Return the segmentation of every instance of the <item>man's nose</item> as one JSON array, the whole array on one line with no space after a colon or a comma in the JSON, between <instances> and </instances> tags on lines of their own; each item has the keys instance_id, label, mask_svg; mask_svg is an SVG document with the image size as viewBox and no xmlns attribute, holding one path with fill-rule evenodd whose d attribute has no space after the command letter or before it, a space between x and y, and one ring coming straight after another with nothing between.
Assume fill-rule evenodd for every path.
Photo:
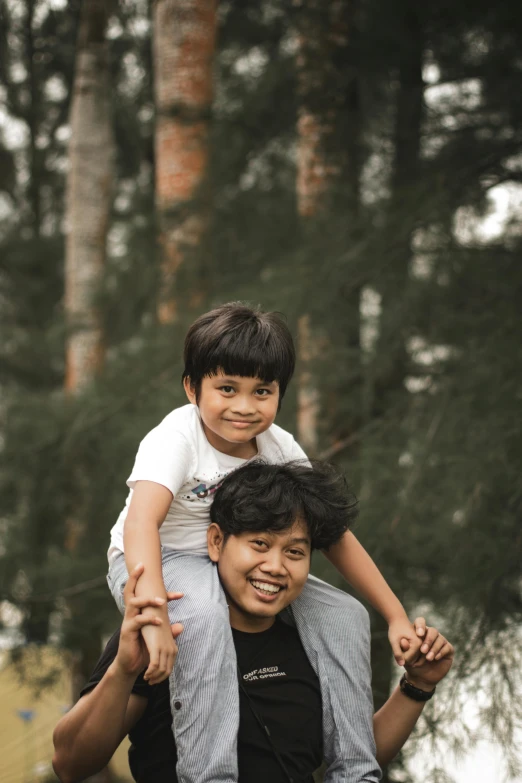
<instances>
[{"instance_id":1,"label":"man's nose","mask_svg":"<svg viewBox=\"0 0 522 783\"><path fill-rule=\"evenodd\" d=\"M285 573L285 569L283 555L281 552L274 549L266 553L264 561L260 568L265 573L275 575L281 575Z\"/></svg>"}]
</instances>

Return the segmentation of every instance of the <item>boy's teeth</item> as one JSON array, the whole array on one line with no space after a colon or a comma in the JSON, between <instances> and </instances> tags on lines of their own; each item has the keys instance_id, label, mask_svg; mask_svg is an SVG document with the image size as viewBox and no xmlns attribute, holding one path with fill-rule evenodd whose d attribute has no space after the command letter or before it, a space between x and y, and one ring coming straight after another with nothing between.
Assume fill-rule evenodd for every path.
<instances>
[{"instance_id":1,"label":"boy's teeth","mask_svg":"<svg viewBox=\"0 0 522 783\"><path fill-rule=\"evenodd\" d=\"M255 588L268 593L276 593L280 591L281 587L268 583L256 581L252 580L252 584Z\"/></svg>"}]
</instances>

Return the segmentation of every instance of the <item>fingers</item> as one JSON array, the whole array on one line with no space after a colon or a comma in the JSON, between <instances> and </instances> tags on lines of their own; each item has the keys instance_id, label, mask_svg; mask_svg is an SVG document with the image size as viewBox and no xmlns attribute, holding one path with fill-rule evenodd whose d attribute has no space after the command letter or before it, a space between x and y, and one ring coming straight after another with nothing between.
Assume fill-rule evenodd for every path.
<instances>
[{"instance_id":1,"label":"fingers","mask_svg":"<svg viewBox=\"0 0 522 783\"><path fill-rule=\"evenodd\" d=\"M400 644L402 651L406 651L410 649L410 644L409 639L408 639L404 637L400 639Z\"/></svg>"},{"instance_id":2,"label":"fingers","mask_svg":"<svg viewBox=\"0 0 522 783\"><path fill-rule=\"evenodd\" d=\"M152 684L151 680L155 675L159 666L160 656L159 650L156 649L151 653L149 649L149 664L143 676L144 680Z\"/></svg>"},{"instance_id":3,"label":"fingers","mask_svg":"<svg viewBox=\"0 0 522 783\"><path fill-rule=\"evenodd\" d=\"M180 592L167 592L167 600L169 601L178 600L184 596L184 594Z\"/></svg>"},{"instance_id":4,"label":"fingers","mask_svg":"<svg viewBox=\"0 0 522 783\"><path fill-rule=\"evenodd\" d=\"M165 599L158 597L151 598L149 597L138 597L134 596L125 599L125 618L128 619L136 617L144 609L149 607L158 608L165 604Z\"/></svg>"},{"instance_id":5,"label":"fingers","mask_svg":"<svg viewBox=\"0 0 522 783\"><path fill-rule=\"evenodd\" d=\"M129 575L124 591L124 596L125 606L127 603L135 593L135 589L139 578L144 571L144 567L142 563L138 563Z\"/></svg>"},{"instance_id":6,"label":"fingers","mask_svg":"<svg viewBox=\"0 0 522 783\"><path fill-rule=\"evenodd\" d=\"M168 678L172 670L177 652L177 645L174 650L168 651L162 650L159 654L149 666L143 678L151 685L156 685Z\"/></svg>"},{"instance_id":7,"label":"fingers","mask_svg":"<svg viewBox=\"0 0 522 783\"><path fill-rule=\"evenodd\" d=\"M428 654L439 636L439 633L437 629L433 627L426 627L426 635L423 641L421 648L421 653L426 654L429 661Z\"/></svg>"},{"instance_id":8,"label":"fingers","mask_svg":"<svg viewBox=\"0 0 522 783\"><path fill-rule=\"evenodd\" d=\"M140 610L149 606L155 607L159 606L163 606L165 603L165 599L161 597L157 596L155 597L135 597L129 600L129 605L139 610Z\"/></svg>"},{"instance_id":9,"label":"fingers","mask_svg":"<svg viewBox=\"0 0 522 783\"><path fill-rule=\"evenodd\" d=\"M426 625L426 621L424 617L416 617L413 624L414 625L417 636L422 637L425 635L427 626Z\"/></svg>"},{"instance_id":10,"label":"fingers","mask_svg":"<svg viewBox=\"0 0 522 783\"><path fill-rule=\"evenodd\" d=\"M422 645L421 650L427 661L440 660L443 658L453 656L454 652L454 648L443 635L439 633L437 629L432 627L427 627L426 637Z\"/></svg>"},{"instance_id":11,"label":"fingers","mask_svg":"<svg viewBox=\"0 0 522 783\"><path fill-rule=\"evenodd\" d=\"M404 652L403 659L404 657L405 664L411 665L419 657L419 653L421 645L421 640L415 635L409 642L409 646L408 650Z\"/></svg>"},{"instance_id":12,"label":"fingers","mask_svg":"<svg viewBox=\"0 0 522 783\"><path fill-rule=\"evenodd\" d=\"M396 642L391 643L393 653L396 663L400 666L404 666L405 660L403 652L400 643Z\"/></svg>"},{"instance_id":13,"label":"fingers","mask_svg":"<svg viewBox=\"0 0 522 783\"><path fill-rule=\"evenodd\" d=\"M452 644L448 642L445 638L441 636L441 646L439 650L435 653L434 660L441 660L444 658L453 658L454 654L454 649Z\"/></svg>"},{"instance_id":14,"label":"fingers","mask_svg":"<svg viewBox=\"0 0 522 783\"><path fill-rule=\"evenodd\" d=\"M125 589L127 596L125 600L126 607L130 616L137 614L143 609L149 607L159 607L165 605L165 599L159 596L153 597L135 597L134 591L137 580L143 571L143 567L141 564L134 569ZM183 593L177 592L168 592L166 601L178 600L183 597Z\"/></svg>"},{"instance_id":15,"label":"fingers","mask_svg":"<svg viewBox=\"0 0 522 783\"><path fill-rule=\"evenodd\" d=\"M162 619L152 615L149 616L141 614L136 614L135 616L127 617L122 626L121 633L121 639L125 635L129 634L139 636L140 633L145 627L152 626L158 627L162 625Z\"/></svg>"},{"instance_id":16,"label":"fingers","mask_svg":"<svg viewBox=\"0 0 522 783\"><path fill-rule=\"evenodd\" d=\"M159 662L158 666L155 673L153 677L151 677L150 684L154 685L159 683L164 680L168 676L167 665L167 655L166 651L162 651L160 655Z\"/></svg>"},{"instance_id":17,"label":"fingers","mask_svg":"<svg viewBox=\"0 0 522 783\"><path fill-rule=\"evenodd\" d=\"M180 623L176 623L172 625L171 624L171 629L173 638L176 640L183 631L183 625Z\"/></svg>"}]
</instances>

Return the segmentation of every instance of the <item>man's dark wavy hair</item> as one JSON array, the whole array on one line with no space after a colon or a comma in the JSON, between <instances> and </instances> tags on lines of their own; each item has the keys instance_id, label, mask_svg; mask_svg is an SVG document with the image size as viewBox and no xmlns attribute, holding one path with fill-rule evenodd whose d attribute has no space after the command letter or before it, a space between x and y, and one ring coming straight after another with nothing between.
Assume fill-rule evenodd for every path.
<instances>
[{"instance_id":1,"label":"man's dark wavy hair","mask_svg":"<svg viewBox=\"0 0 522 783\"><path fill-rule=\"evenodd\" d=\"M212 377L222 370L225 374L245 377L258 378L267 383L277 381L279 385L279 401L280 403L295 369L295 348L291 334L283 316L275 312L264 312L240 302L230 302L202 315L191 325L186 336L184 348L184 368L182 379L188 378L196 393L196 399L199 399L201 384L204 377Z\"/></svg>"},{"instance_id":2,"label":"man's dark wavy hair","mask_svg":"<svg viewBox=\"0 0 522 783\"><path fill-rule=\"evenodd\" d=\"M306 522L310 536L312 549L327 549L339 540L355 521L358 513L358 502L342 475L329 464L319 462L295 461L280 465L273 465L257 460L246 464L227 476L215 494L210 513L211 521L220 526L226 537L247 532L280 532L289 529L298 518Z\"/></svg>"}]
</instances>

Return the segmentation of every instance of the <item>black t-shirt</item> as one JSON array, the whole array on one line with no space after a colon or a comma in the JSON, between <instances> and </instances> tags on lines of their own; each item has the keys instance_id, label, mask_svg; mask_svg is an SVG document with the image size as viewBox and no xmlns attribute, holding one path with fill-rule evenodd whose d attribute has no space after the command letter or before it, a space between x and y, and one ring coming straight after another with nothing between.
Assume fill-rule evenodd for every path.
<instances>
[{"instance_id":1,"label":"black t-shirt","mask_svg":"<svg viewBox=\"0 0 522 783\"><path fill-rule=\"evenodd\" d=\"M295 629L277 619L272 628L260 633L248 633L232 630L242 682L249 698L240 690L240 722L238 738L239 783L287 783L287 779L270 746L268 739L254 716L249 701L270 731L271 738L295 783L312 783L312 773L322 762L322 714L319 682L307 658ZM168 681L149 687L140 673L131 692L147 698L147 706L143 715L130 732L129 764L133 776L138 783L175 783L176 750L173 736ZM87 693L100 681L117 653L120 632L116 632L109 641L82 694Z\"/></svg>"}]
</instances>

